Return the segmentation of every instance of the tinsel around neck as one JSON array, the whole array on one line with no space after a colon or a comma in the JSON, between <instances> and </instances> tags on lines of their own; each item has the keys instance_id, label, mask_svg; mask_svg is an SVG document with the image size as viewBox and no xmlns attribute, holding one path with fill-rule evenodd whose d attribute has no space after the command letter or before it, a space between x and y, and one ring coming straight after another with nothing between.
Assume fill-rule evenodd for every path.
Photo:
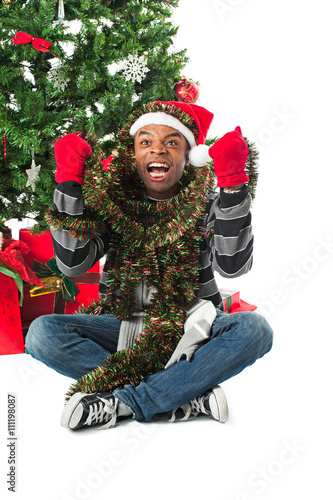
<instances>
[{"instance_id":1,"label":"tinsel around neck","mask_svg":"<svg viewBox=\"0 0 333 500\"><path fill-rule=\"evenodd\" d=\"M136 386L147 376L163 369L173 352L183 333L184 312L182 307L195 299L198 285L199 267L199 244L202 237L202 221L205 209L207 191L215 186L212 163L198 169L189 164L183 174L179 193L166 202L150 203L144 195L144 186L137 173L135 165L133 138L129 134L129 130L134 121L145 112L165 111L164 105L153 103L136 110L120 133L117 147L107 171L102 170L100 163L103 157L96 140L93 144L93 154L89 160L85 173L83 190L87 211L87 219L82 221L65 219L54 215L50 216L53 227L66 227L75 237L83 237L103 230L103 224L107 223L112 231L109 255L111 266L107 273L108 297L83 311L92 314L111 313L121 320L130 318L135 308L134 292L141 279L156 290L150 304L146 307L143 333L131 348L111 354L100 367L85 375L68 390L67 399L76 392L111 391L128 383ZM168 112L177 118L198 137L198 131L192 118L174 106Z\"/></svg>"},{"instance_id":2,"label":"tinsel around neck","mask_svg":"<svg viewBox=\"0 0 333 500\"><path fill-rule=\"evenodd\" d=\"M199 198L201 193L201 200L205 199L207 189L213 187L213 170L211 164L199 169L187 164L180 182L180 192L171 199L165 202L151 203L144 197L145 187L138 175L135 164L134 147L134 139L129 135L129 130L138 117L145 113L164 111L165 105L154 103L150 103L135 111L119 134L117 146L113 154L113 159L110 163L106 172L101 170L100 165L101 153L93 147L94 154L89 161L85 174L83 189L87 209L91 217L99 221L111 219L112 225L115 231L124 233L130 221L134 228L132 236L138 241L143 238L158 246L170 242L176 238L176 233L182 234L181 220L194 220L202 208ZM193 131L194 135L198 136L198 130L195 121L185 113L175 106L168 106L168 112L174 116ZM170 236L170 224L174 226Z\"/></svg>"},{"instance_id":3,"label":"tinsel around neck","mask_svg":"<svg viewBox=\"0 0 333 500\"><path fill-rule=\"evenodd\" d=\"M122 132L116 154L107 172L102 172L93 161L85 173L84 195L91 214L96 214L98 218L107 220L113 233L109 253L111 265L107 273L108 294L106 299L94 304L84 312L92 314L111 313L121 320L129 319L135 310L134 292L141 279L156 290L150 303L146 308L143 333L130 349L113 353L102 366L84 376L70 388L67 398L77 392L111 391L127 383L136 385L148 375L163 369L183 334L184 311L183 306L195 299L198 285L199 267L199 245L202 235L201 225L205 210L207 190L213 187L212 168L210 164L198 169L188 165L183 175L179 193L168 201L155 203L148 202L144 194L144 187L137 174L134 161L133 138L129 137L128 130L131 125L131 120Z\"/></svg>"}]
</instances>

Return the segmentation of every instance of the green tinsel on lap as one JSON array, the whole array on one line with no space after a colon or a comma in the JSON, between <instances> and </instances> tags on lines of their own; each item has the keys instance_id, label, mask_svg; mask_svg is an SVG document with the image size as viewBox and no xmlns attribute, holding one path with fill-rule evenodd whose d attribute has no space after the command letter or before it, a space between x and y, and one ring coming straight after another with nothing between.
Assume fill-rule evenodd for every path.
<instances>
[{"instance_id":1,"label":"green tinsel on lap","mask_svg":"<svg viewBox=\"0 0 333 500\"><path fill-rule=\"evenodd\" d=\"M111 392L117 388L129 384L136 386L146 377L163 369L173 352L182 335L183 323L183 313L172 308L168 314L173 316L162 320L155 319L145 326L144 332L131 349L116 352L106 359L102 365L81 377L77 382L70 387L65 399L67 400L76 392L90 393L99 392Z\"/></svg>"}]
</instances>

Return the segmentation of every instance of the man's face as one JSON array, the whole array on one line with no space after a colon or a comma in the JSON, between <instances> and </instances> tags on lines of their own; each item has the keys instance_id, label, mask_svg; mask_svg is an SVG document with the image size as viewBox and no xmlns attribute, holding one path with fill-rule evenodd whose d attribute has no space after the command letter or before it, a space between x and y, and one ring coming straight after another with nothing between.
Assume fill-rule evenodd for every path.
<instances>
[{"instance_id":1,"label":"man's face","mask_svg":"<svg viewBox=\"0 0 333 500\"><path fill-rule=\"evenodd\" d=\"M159 200L169 199L179 191L179 186L178 182L182 177L184 168L188 160L188 151L189 147L187 141L183 135L175 129L171 127L163 125L148 125L141 128L135 135L134 139L135 161L137 171L139 176L146 186L146 192L149 197Z\"/></svg>"}]
</instances>

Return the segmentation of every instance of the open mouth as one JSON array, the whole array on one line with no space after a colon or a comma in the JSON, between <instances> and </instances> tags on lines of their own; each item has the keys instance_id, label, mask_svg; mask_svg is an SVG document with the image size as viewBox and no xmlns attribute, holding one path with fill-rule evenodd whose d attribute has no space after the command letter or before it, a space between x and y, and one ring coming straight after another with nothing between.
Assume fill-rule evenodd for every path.
<instances>
[{"instance_id":1,"label":"open mouth","mask_svg":"<svg viewBox=\"0 0 333 500\"><path fill-rule=\"evenodd\" d=\"M167 164L163 163L153 162L155 163L151 163L148 167L148 171L150 178L154 179L155 180L162 180L167 174L169 170L169 166Z\"/></svg>"}]
</instances>

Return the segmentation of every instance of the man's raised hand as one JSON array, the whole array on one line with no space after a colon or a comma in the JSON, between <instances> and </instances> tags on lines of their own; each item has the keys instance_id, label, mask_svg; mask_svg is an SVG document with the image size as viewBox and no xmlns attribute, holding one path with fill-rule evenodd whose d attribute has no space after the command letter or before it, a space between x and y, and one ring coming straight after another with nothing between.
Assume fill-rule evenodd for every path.
<instances>
[{"instance_id":1,"label":"man's raised hand","mask_svg":"<svg viewBox=\"0 0 333 500\"><path fill-rule=\"evenodd\" d=\"M55 179L58 184L67 181L76 181L80 184L82 184L86 158L89 158L92 152L91 148L87 141L83 139L74 133L70 133L58 140L55 144L54 148L57 167L55 175Z\"/></svg>"},{"instance_id":2,"label":"man's raised hand","mask_svg":"<svg viewBox=\"0 0 333 500\"><path fill-rule=\"evenodd\" d=\"M245 170L245 165L248 154L248 146L242 135L241 129L238 125L234 131L227 133L210 147L208 152L214 163L214 168L216 176L218 180L217 185L220 187L229 187L243 184L249 180Z\"/></svg>"}]
</instances>

